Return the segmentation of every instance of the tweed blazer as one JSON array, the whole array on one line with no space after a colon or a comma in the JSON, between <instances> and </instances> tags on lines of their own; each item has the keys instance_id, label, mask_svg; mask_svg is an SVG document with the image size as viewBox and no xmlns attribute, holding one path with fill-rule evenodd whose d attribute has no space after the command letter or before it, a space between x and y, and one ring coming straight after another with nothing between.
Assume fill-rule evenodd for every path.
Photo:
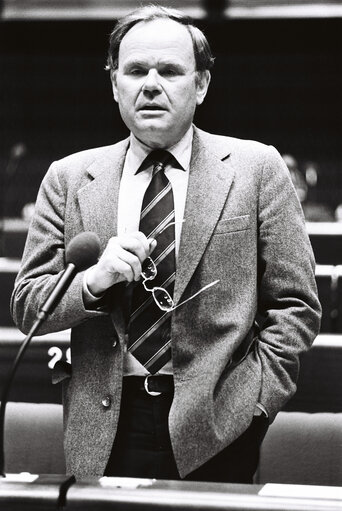
<instances>
[{"instance_id":1,"label":"tweed blazer","mask_svg":"<svg viewBox=\"0 0 342 511\"><path fill-rule=\"evenodd\" d=\"M299 354L310 347L319 329L320 313L314 274L314 260L301 209L286 166L275 149L256 142L209 134L194 127L194 136L188 188L173 297L176 303L187 298L212 281L219 279L218 283L172 313L172 352L175 392L169 418L169 428L174 454L181 477L194 470L241 435L251 423L257 401L267 409L270 423L296 389ZM11 304L14 320L24 333L30 329L37 311L49 294L65 265L65 246L79 232L89 230L99 234L102 251L116 231L119 183L129 140L124 140L114 145L80 152L53 163L42 182ZM122 285L113 286L105 296L106 310L85 310L82 295L83 273L79 273L52 314L41 328L40 334L71 328L72 377L63 381L65 444L67 471L78 476L103 475L111 450L119 417L123 372L123 355L126 349ZM106 397L111 406L104 407L102 401Z\"/></svg>"}]
</instances>

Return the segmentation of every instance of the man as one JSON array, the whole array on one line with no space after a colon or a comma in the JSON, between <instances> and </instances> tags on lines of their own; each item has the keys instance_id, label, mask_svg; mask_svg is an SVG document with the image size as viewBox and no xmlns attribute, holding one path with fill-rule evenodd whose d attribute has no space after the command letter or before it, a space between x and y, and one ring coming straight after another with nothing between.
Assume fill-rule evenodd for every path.
<instances>
[{"instance_id":1,"label":"man","mask_svg":"<svg viewBox=\"0 0 342 511\"><path fill-rule=\"evenodd\" d=\"M207 92L213 60L205 37L180 12L158 7L145 7L119 21L111 36L108 62L114 94L123 120L131 132L129 139L115 145L74 154L52 165L42 183L12 301L13 316L23 332L29 329L40 304L46 299L64 266L65 245L78 233L87 229L100 235L102 253L97 264L77 275L52 315L42 327L41 334L71 327L72 374L55 375L57 380L62 380L65 417L65 452L68 472L77 476L110 475L250 483L257 465L260 444L270 422L295 391L300 351L308 349L319 329L320 308L316 293L313 257L299 204L286 167L275 149L255 142L208 134L192 125L196 106L202 103Z\"/></svg>"}]
</instances>

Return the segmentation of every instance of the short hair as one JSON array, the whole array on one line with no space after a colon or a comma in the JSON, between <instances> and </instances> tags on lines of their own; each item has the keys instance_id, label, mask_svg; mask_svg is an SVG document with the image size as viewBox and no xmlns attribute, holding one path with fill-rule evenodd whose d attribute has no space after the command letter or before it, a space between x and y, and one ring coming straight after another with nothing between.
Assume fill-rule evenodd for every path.
<instances>
[{"instance_id":1,"label":"short hair","mask_svg":"<svg viewBox=\"0 0 342 511\"><path fill-rule=\"evenodd\" d=\"M214 61L209 44L203 32L195 26L191 18L179 11L174 9L152 4L138 9L118 20L118 21L110 35L106 70L113 71L118 68L118 61L119 49L121 42L124 37L133 26L141 22L147 22L159 19L169 19L184 25L187 29L191 37L193 45L196 67L196 71L203 71L208 70L213 66Z\"/></svg>"}]
</instances>

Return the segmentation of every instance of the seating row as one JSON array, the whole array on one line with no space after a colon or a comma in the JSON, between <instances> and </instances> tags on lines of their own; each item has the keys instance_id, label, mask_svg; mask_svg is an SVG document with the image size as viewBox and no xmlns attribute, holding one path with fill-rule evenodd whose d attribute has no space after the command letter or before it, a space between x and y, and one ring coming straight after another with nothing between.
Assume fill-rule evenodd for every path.
<instances>
[{"instance_id":1,"label":"seating row","mask_svg":"<svg viewBox=\"0 0 342 511\"><path fill-rule=\"evenodd\" d=\"M259 467L255 479L255 483L305 484L338 486L342 485L342 413L324 413L280 412L266 435L261 450ZM65 464L63 450L62 405L53 404L16 403L10 402L7 407L5 435L6 473L29 472L35 474L61 474L65 472Z\"/></svg>"},{"instance_id":2,"label":"seating row","mask_svg":"<svg viewBox=\"0 0 342 511\"><path fill-rule=\"evenodd\" d=\"M312 349L301 356L301 368L296 395L289 401L284 410L289 411L322 412L342 412L342 380L340 376L342 364L342 335L327 335L321 334L315 341ZM52 385L51 379L53 366L60 360L70 362L70 331L61 332L33 338L31 343L22 360L15 377L10 395L10 401L61 403L61 390L59 385ZM2 389L14 359L23 340L24 336L16 328L0 328L0 389Z\"/></svg>"}]
</instances>

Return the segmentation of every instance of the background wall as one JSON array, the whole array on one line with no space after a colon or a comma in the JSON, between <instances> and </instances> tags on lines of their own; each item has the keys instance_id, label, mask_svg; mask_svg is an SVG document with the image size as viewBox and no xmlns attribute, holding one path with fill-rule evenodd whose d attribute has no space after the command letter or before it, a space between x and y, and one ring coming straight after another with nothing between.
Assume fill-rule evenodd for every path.
<instances>
[{"instance_id":1,"label":"background wall","mask_svg":"<svg viewBox=\"0 0 342 511\"><path fill-rule=\"evenodd\" d=\"M205 103L198 111L196 118L197 125L207 130L244 138L251 138L275 145L281 153L288 152L297 157L302 168L313 159L319 171L318 186L319 200L335 208L342 200L342 161L341 124L342 98L341 47L342 19L233 19L220 22L200 20L199 26L204 29L211 43L216 59L211 87ZM127 134L112 98L109 77L104 70L107 42L113 23L107 20L75 21L13 21L0 22L1 119L0 124L0 171L3 176L7 168L8 185L3 209L6 216L20 216L23 205L35 199L39 184L50 163L72 152L95 146L113 143ZM18 148L17 143L25 144L17 168L8 168L9 157Z\"/></svg>"}]
</instances>

